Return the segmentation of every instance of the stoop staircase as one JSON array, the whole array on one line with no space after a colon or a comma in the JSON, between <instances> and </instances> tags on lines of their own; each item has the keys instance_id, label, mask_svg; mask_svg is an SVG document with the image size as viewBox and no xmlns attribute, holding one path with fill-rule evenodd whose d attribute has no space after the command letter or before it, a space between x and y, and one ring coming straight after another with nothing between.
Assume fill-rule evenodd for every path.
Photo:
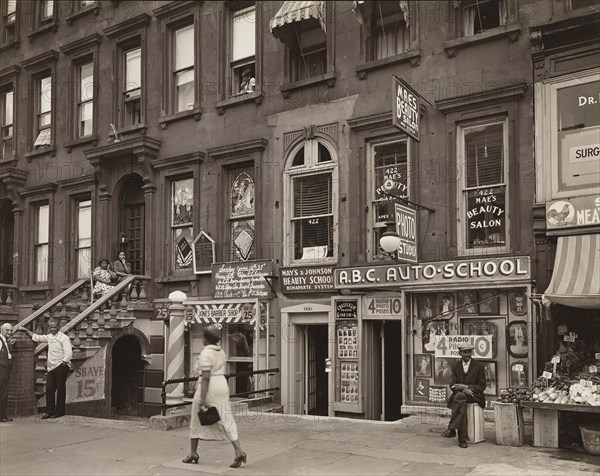
<instances>
[{"instance_id":1,"label":"stoop staircase","mask_svg":"<svg viewBox=\"0 0 600 476\"><path fill-rule=\"evenodd\" d=\"M91 302L90 279L81 279L13 327L26 327L36 334L46 334L48 320L56 320L59 324L61 331L70 337L73 347L72 372L93 356L116 336L122 333L122 329L132 325L135 320L134 309L148 307L145 286L150 277L132 275L117 284L111 292ZM34 389L38 408L45 407L46 375L47 343L39 343L34 352L35 371Z\"/></svg>"}]
</instances>

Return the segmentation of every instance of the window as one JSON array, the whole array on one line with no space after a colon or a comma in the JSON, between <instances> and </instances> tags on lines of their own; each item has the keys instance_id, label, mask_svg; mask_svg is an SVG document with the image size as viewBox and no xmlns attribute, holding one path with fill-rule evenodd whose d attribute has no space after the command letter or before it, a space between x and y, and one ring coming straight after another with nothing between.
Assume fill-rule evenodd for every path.
<instances>
[{"instance_id":1,"label":"window","mask_svg":"<svg viewBox=\"0 0 600 476\"><path fill-rule=\"evenodd\" d=\"M45 0L40 2L40 21L42 24L52 20L54 16L54 0Z\"/></svg>"},{"instance_id":2,"label":"window","mask_svg":"<svg viewBox=\"0 0 600 476\"><path fill-rule=\"evenodd\" d=\"M254 2L237 2L241 5L238 10L231 11L230 16L231 20L230 37L230 65L229 63L231 82L230 87L231 95L236 95L254 92L256 88L256 12Z\"/></svg>"},{"instance_id":3,"label":"window","mask_svg":"<svg viewBox=\"0 0 600 476\"><path fill-rule=\"evenodd\" d=\"M386 223L395 219L389 216L389 208L391 197L385 193L408 199L408 149L407 140L383 143L371 146L371 151L370 155L372 171L371 200L371 234L372 238L370 254L372 258L381 251L379 243L381 236L386 229Z\"/></svg>"},{"instance_id":4,"label":"window","mask_svg":"<svg viewBox=\"0 0 600 476\"><path fill-rule=\"evenodd\" d=\"M79 137L84 137L92 135L93 131L94 83L94 63L90 62L78 66L78 70L79 86L77 102L78 132Z\"/></svg>"},{"instance_id":5,"label":"window","mask_svg":"<svg viewBox=\"0 0 600 476\"><path fill-rule=\"evenodd\" d=\"M3 26L3 30L2 43L11 43L16 41L16 27L17 23L16 19L17 15L17 0L9 0L2 2Z\"/></svg>"},{"instance_id":6,"label":"window","mask_svg":"<svg viewBox=\"0 0 600 476\"><path fill-rule=\"evenodd\" d=\"M373 36L371 59L375 60L389 57L401 54L410 50L411 44L409 29L407 25L406 18L407 13L403 12L403 2L391 1L379 1L373 6L371 31ZM404 2L406 4L405 9L407 9L408 2Z\"/></svg>"},{"instance_id":7,"label":"window","mask_svg":"<svg viewBox=\"0 0 600 476\"><path fill-rule=\"evenodd\" d=\"M48 281L49 259L48 261L49 251L49 228L50 224L49 209L49 205L41 205L36 208L36 224L35 247L35 282L44 282Z\"/></svg>"},{"instance_id":8,"label":"window","mask_svg":"<svg viewBox=\"0 0 600 476\"><path fill-rule=\"evenodd\" d=\"M460 147L459 156L462 166L462 192L461 202L462 212L459 216L459 223L462 223L462 242L464 249L472 249L484 250L505 248L507 244L508 220L507 193L507 134L505 121L462 127L459 130Z\"/></svg>"},{"instance_id":9,"label":"window","mask_svg":"<svg viewBox=\"0 0 600 476\"><path fill-rule=\"evenodd\" d=\"M192 268L192 243L194 238L193 233L193 207L194 203L193 186L193 179L189 178L172 182L172 195L171 199L172 207L172 221L171 225L172 243L173 248L172 253L172 270L177 271L188 270Z\"/></svg>"},{"instance_id":10,"label":"window","mask_svg":"<svg viewBox=\"0 0 600 476\"><path fill-rule=\"evenodd\" d=\"M141 123L141 105L142 83L142 61L141 47L138 46L125 51L123 56L124 60L124 81L122 94L123 100L124 120L123 122L124 126L129 126L136 125Z\"/></svg>"},{"instance_id":11,"label":"window","mask_svg":"<svg viewBox=\"0 0 600 476\"><path fill-rule=\"evenodd\" d=\"M290 66L292 81L298 81L325 74L327 71L327 36L321 27L317 22L307 21L302 21L297 24L297 39L294 45L291 47Z\"/></svg>"},{"instance_id":12,"label":"window","mask_svg":"<svg viewBox=\"0 0 600 476\"><path fill-rule=\"evenodd\" d=\"M321 140L313 139L304 142L292 151L289 165L287 169L287 212L290 222L286 222L287 232L286 260L306 262L333 261L336 257L335 246L336 242L335 221L337 201L337 165L333 157L333 150Z\"/></svg>"},{"instance_id":13,"label":"window","mask_svg":"<svg viewBox=\"0 0 600 476\"><path fill-rule=\"evenodd\" d=\"M4 160L9 160L13 157L14 153L13 145L14 129L13 125L14 121L14 93L11 86L1 91L0 129L1 151L2 152L1 159Z\"/></svg>"},{"instance_id":14,"label":"window","mask_svg":"<svg viewBox=\"0 0 600 476\"><path fill-rule=\"evenodd\" d=\"M238 168L228 171L229 183L229 214L228 218L229 228L229 261L243 261L255 259L255 187L253 167L249 166L242 169Z\"/></svg>"},{"instance_id":15,"label":"window","mask_svg":"<svg viewBox=\"0 0 600 476\"><path fill-rule=\"evenodd\" d=\"M92 255L91 257L92 229L92 207L91 200L83 200L78 202L77 207L77 279L90 278Z\"/></svg>"},{"instance_id":16,"label":"window","mask_svg":"<svg viewBox=\"0 0 600 476\"><path fill-rule=\"evenodd\" d=\"M578 8L597 6L598 4L598 0L569 0L570 6L569 4L570 10L580 9Z\"/></svg>"},{"instance_id":17,"label":"window","mask_svg":"<svg viewBox=\"0 0 600 476\"><path fill-rule=\"evenodd\" d=\"M476 0L474 1L467 1L463 2L463 36L469 36L506 24L506 9L504 4L504 0Z\"/></svg>"},{"instance_id":18,"label":"window","mask_svg":"<svg viewBox=\"0 0 600 476\"><path fill-rule=\"evenodd\" d=\"M194 41L194 24L173 30L174 43L173 82L175 86L174 95L175 112L180 112L193 109L195 102L195 63L194 58L195 54Z\"/></svg>"},{"instance_id":19,"label":"window","mask_svg":"<svg viewBox=\"0 0 600 476\"><path fill-rule=\"evenodd\" d=\"M46 76L38 79L37 82L36 101L37 101L36 107L37 111L36 116L36 123L34 148L36 149L51 146L52 140L51 134L52 122L52 76Z\"/></svg>"}]
</instances>

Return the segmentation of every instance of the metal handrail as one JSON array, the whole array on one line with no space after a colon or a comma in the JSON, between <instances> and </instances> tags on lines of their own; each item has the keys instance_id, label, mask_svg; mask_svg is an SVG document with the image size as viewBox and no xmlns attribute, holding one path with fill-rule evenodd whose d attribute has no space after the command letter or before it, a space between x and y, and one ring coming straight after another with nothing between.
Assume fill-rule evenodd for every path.
<instances>
[{"instance_id":1,"label":"metal handrail","mask_svg":"<svg viewBox=\"0 0 600 476\"><path fill-rule=\"evenodd\" d=\"M171 379L166 380L161 383L161 415L166 416L167 409L190 405L193 402L183 402L171 404L166 403L167 394L166 393L166 386L172 384L194 382L198 380L198 377L183 377L185 378ZM232 377L266 374L274 374L279 372L280 368L273 368L254 371L243 371L241 372L224 374L225 379ZM234 397L245 396L258 393L263 393L276 391L280 389L279 387L273 387L269 388L247 392L243 392L230 395L230 398Z\"/></svg>"}]
</instances>

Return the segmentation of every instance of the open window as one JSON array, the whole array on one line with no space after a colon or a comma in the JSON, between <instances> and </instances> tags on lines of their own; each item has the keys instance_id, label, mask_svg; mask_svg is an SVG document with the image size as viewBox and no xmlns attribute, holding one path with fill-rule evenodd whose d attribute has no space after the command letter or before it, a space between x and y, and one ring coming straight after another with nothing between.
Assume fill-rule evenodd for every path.
<instances>
[{"instance_id":1,"label":"open window","mask_svg":"<svg viewBox=\"0 0 600 476\"><path fill-rule=\"evenodd\" d=\"M14 154L14 92L11 84L9 84L0 89L0 149L1 153L0 160L9 160L13 158Z\"/></svg>"},{"instance_id":2,"label":"open window","mask_svg":"<svg viewBox=\"0 0 600 476\"><path fill-rule=\"evenodd\" d=\"M256 63L256 9L255 2L233 2L228 11L229 15L229 26L228 30L229 44L229 73L230 83L228 88L231 96L241 95L254 92L256 89L256 78L257 74Z\"/></svg>"}]
</instances>

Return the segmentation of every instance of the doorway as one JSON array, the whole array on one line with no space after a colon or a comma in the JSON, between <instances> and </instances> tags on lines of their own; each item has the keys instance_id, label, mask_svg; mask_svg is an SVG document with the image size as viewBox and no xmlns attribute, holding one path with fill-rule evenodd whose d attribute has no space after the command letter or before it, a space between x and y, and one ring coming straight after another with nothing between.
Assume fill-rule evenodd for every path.
<instances>
[{"instance_id":1,"label":"doorway","mask_svg":"<svg viewBox=\"0 0 600 476\"><path fill-rule=\"evenodd\" d=\"M144 238L145 220L145 203L144 194L142 189L143 181L139 175L131 175L124 180L123 191L121 194L119 228L120 245L127 255L127 259L131 264L132 274L144 274L144 250L145 242Z\"/></svg>"},{"instance_id":2,"label":"doorway","mask_svg":"<svg viewBox=\"0 0 600 476\"><path fill-rule=\"evenodd\" d=\"M144 367L142 359L142 352L140 344L137 338L132 335L127 335L118 339L115 343L112 350L112 377L111 398L112 406L118 413L122 413L130 415L140 415L143 413L144 389Z\"/></svg>"},{"instance_id":3,"label":"doorway","mask_svg":"<svg viewBox=\"0 0 600 476\"><path fill-rule=\"evenodd\" d=\"M306 369L305 378L305 391L306 413L311 415L328 416L328 376L325 370L325 362L328 355L328 325L306 325L305 354Z\"/></svg>"},{"instance_id":4,"label":"doorway","mask_svg":"<svg viewBox=\"0 0 600 476\"><path fill-rule=\"evenodd\" d=\"M14 218L12 210L12 202L8 199L2 199L0 202L0 242L2 246L0 250L0 282L6 284L13 284L13 264L14 242Z\"/></svg>"}]
</instances>

